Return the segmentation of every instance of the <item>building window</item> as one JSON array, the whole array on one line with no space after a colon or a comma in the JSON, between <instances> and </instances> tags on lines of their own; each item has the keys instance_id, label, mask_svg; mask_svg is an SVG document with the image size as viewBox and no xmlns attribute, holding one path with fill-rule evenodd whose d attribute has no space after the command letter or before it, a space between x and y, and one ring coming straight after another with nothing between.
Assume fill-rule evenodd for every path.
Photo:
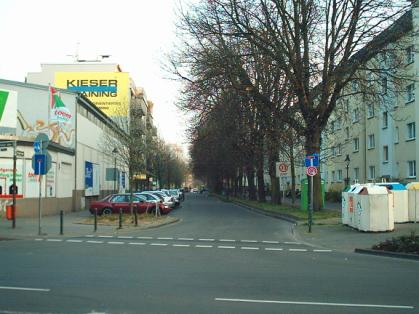
<instances>
[{"instance_id":1,"label":"building window","mask_svg":"<svg viewBox=\"0 0 419 314\"><path fill-rule=\"evenodd\" d=\"M413 123L408 123L407 126L407 140L411 140L415 139L415 122L411 122Z\"/></svg>"},{"instance_id":2,"label":"building window","mask_svg":"<svg viewBox=\"0 0 419 314\"><path fill-rule=\"evenodd\" d=\"M338 182L341 182L343 179L343 174L342 170L338 170L338 175L337 173L338 179L337 177Z\"/></svg>"},{"instance_id":3,"label":"building window","mask_svg":"<svg viewBox=\"0 0 419 314\"><path fill-rule=\"evenodd\" d=\"M336 154L337 156L341 156L342 154L342 145L340 144L338 144L336 148Z\"/></svg>"},{"instance_id":4,"label":"building window","mask_svg":"<svg viewBox=\"0 0 419 314\"><path fill-rule=\"evenodd\" d=\"M367 118L369 119L374 117L374 105L372 104L368 104L367 107Z\"/></svg>"},{"instance_id":5,"label":"building window","mask_svg":"<svg viewBox=\"0 0 419 314\"><path fill-rule=\"evenodd\" d=\"M414 47L412 46L408 46L410 47L406 48L406 64L409 64L414 62Z\"/></svg>"},{"instance_id":6,"label":"building window","mask_svg":"<svg viewBox=\"0 0 419 314\"><path fill-rule=\"evenodd\" d=\"M359 138L354 138L353 141L353 150L354 152L358 152L359 150Z\"/></svg>"},{"instance_id":7,"label":"building window","mask_svg":"<svg viewBox=\"0 0 419 314\"><path fill-rule=\"evenodd\" d=\"M385 95L387 94L388 86L388 82L387 77L383 77L381 80L381 84L382 94Z\"/></svg>"},{"instance_id":8,"label":"building window","mask_svg":"<svg viewBox=\"0 0 419 314\"><path fill-rule=\"evenodd\" d=\"M336 175L335 171L332 171L332 182L336 182Z\"/></svg>"},{"instance_id":9,"label":"building window","mask_svg":"<svg viewBox=\"0 0 419 314\"><path fill-rule=\"evenodd\" d=\"M357 92L358 88L358 82L355 80L353 80L351 84L352 92Z\"/></svg>"},{"instance_id":10,"label":"building window","mask_svg":"<svg viewBox=\"0 0 419 314\"><path fill-rule=\"evenodd\" d=\"M346 127L345 129L346 139L348 140L350 137L350 132L349 127Z\"/></svg>"},{"instance_id":11,"label":"building window","mask_svg":"<svg viewBox=\"0 0 419 314\"><path fill-rule=\"evenodd\" d=\"M412 84L409 84L406 89L406 103L408 103L414 101L415 97L414 90L415 87L413 82Z\"/></svg>"},{"instance_id":12,"label":"building window","mask_svg":"<svg viewBox=\"0 0 419 314\"><path fill-rule=\"evenodd\" d=\"M334 145L332 148L332 156L336 156L336 148Z\"/></svg>"},{"instance_id":13,"label":"building window","mask_svg":"<svg viewBox=\"0 0 419 314\"><path fill-rule=\"evenodd\" d=\"M344 107L345 113L348 113L349 111L349 99L345 99L344 102Z\"/></svg>"},{"instance_id":14,"label":"building window","mask_svg":"<svg viewBox=\"0 0 419 314\"><path fill-rule=\"evenodd\" d=\"M394 142L395 144L399 143L399 127L395 127L394 132Z\"/></svg>"},{"instance_id":15,"label":"building window","mask_svg":"<svg viewBox=\"0 0 419 314\"><path fill-rule=\"evenodd\" d=\"M370 134L369 136L368 134L368 149L372 149L375 148L375 138L374 134Z\"/></svg>"},{"instance_id":16,"label":"building window","mask_svg":"<svg viewBox=\"0 0 419 314\"><path fill-rule=\"evenodd\" d=\"M341 118L338 118L336 121L335 128L336 126L336 130L340 130L341 128Z\"/></svg>"},{"instance_id":17,"label":"building window","mask_svg":"<svg viewBox=\"0 0 419 314\"><path fill-rule=\"evenodd\" d=\"M359 168L354 168L354 179L358 181L359 181L360 177L359 179L359 170L360 172Z\"/></svg>"},{"instance_id":18,"label":"building window","mask_svg":"<svg viewBox=\"0 0 419 314\"><path fill-rule=\"evenodd\" d=\"M383 112L383 128L387 128L388 126L388 112L386 111L387 112Z\"/></svg>"},{"instance_id":19,"label":"building window","mask_svg":"<svg viewBox=\"0 0 419 314\"><path fill-rule=\"evenodd\" d=\"M369 180L374 180L375 178L375 166L369 166L368 172Z\"/></svg>"},{"instance_id":20,"label":"building window","mask_svg":"<svg viewBox=\"0 0 419 314\"><path fill-rule=\"evenodd\" d=\"M416 177L416 160L410 160L412 161L408 161L408 176L409 178L413 178Z\"/></svg>"},{"instance_id":21,"label":"building window","mask_svg":"<svg viewBox=\"0 0 419 314\"><path fill-rule=\"evenodd\" d=\"M353 112L352 113L352 122L355 123L359 121L359 110L358 108L354 108Z\"/></svg>"},{"instance_id":22,"label":"building window","mask_svg":"<svg viewBox=\"0 0 419 314\"><path fill-rule=\"evenodd\" d=\"M388 162L389 154L388 147L389 146L385 145L383 147L383 162Z\"/></svg>"}]
</instances>

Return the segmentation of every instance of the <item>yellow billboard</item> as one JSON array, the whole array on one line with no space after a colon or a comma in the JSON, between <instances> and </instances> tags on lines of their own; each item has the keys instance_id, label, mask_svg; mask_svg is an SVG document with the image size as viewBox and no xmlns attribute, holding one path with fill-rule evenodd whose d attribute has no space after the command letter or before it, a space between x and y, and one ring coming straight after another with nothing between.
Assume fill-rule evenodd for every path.
<instances>
[{"instance_id":1,"label":"yellow billboard","mask_svg":"<svg viewBox=\"0 0 419 314\"><path fill-rule=\"evenodd\" d=\"M55 86L61 88L79 92L85 96L104 112L109 116L127 116L129 101L129 88L130 86L128 73L124 72L55 72Z\"/></svg>"}]
</instances>

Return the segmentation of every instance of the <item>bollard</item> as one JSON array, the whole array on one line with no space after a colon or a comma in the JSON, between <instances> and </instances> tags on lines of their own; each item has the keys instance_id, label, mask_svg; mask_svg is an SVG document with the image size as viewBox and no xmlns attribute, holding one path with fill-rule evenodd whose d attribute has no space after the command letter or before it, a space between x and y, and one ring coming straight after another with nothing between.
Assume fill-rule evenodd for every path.
<instances>
[{"instance_id":1,"label":"bollard","mask_svg":"<svg viewBox=\"0 0 419 314\"><path fill-rule=\"evenodd\" d=\"M63 231L64 217L64 213L62 209L60 212L60 235L63 235Z\"/></svg>"},{"instance_id":2,"label":"bollard","mask_svg":"<svg viewBox=\"0 0 419 314\"><path fill-rule=\"evenodd\" d=\"M135 208L134 215L135 226L138 226L138 221L137 208Z\"/></svg>"},{"instance_id":3,"label":"bollard","mask_svg":"<svg viewBox=\"0 0 419 314\"><path fill-rule=\"evenodd\" d=\"M95 208L94 215L94 232L98 231L97 230L97 208Z\"/></svg>"},{"instance_id":4,"label":"bollard","mask_svg":"<svg viewBox=\"0 0 419 314\"><path fill-rule=\"evenodd\" d=\"M122 229L122 208L120 208L119 215L119 229Z\"/></svg>"}]
</instances>

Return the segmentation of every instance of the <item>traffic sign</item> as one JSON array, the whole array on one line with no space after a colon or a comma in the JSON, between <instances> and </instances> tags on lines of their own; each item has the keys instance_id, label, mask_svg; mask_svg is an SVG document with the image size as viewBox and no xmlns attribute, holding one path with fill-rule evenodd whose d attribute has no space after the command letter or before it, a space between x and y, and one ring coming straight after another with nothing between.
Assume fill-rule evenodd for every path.
<instances>
[{"instance_id":1,"label":"traffic sign","mask_svg":"<svg viewBox=\"0 0 419 314\"><path fill-rule=\"evenodd\" d=\"M36 154L40 154L42 150L42 142L40 141L34 141L33 145L34 147L34 151Z\"/></svg>"},{"instance_id":2,"label":"traffic sign","mask_svg":"<svg viewBox=\"0 0 419 314\"><path fill-rule=\"evenodd\" d=\"M280 163L278 167L281 174L282 173L286 173L288 170L288 165L284 163Z\"/></svg>"},{"instance_id":3,"label":"traffic sign","mask_svg":"<svg viewBox=\"0 0 419 314\"><path fill-rule=\"evenodd\" d=\"M306 167L313 166L318 167L319 165L319 155L315 153L316 154L306 156L305 161L305 165Z\"/></svg>"},{"instance_id":4,"label":"traffic sign","mask_svg":"<svg viewBox=\"0 0 419 314\"><path fill-rule=\"evenodd\" d=\"M317 168L313 166L310 166L306 168L306 173L307 175L313 177L311 176L315 176L318 172Z\"/></svg>"},{"instance_id":5,"label":"traffic sign","mask_svg":"<svg viewBox=\"0 0 419 314\"><path fill-rule=\"evenodd\" d=\"M279 161L281 162L276 162L276 166L275 164L276 170L276 177L281 177L290 176L290 166L289 162Z\"/></svg>"},{"instance_id":6,"label":"traffic sign","mask_svg":"<svg viewBox=\"0 0 419 314\"><path fill-rule=\"evenodd\" d=\"M49 144L49 138L47 134L43 133L39 133L35 139L34 144L34 149L36 154L37 153L35 145L37 145L39 149L39 145L40 145L40 148L39 153L40 153L44 152L47 148ZM35 143L40 142L40 144L35 144Z\"/></svg>"},{"instance_id":7,"label":"traffic sign","mask_svg":"<svg viewBox=\"0 0 419 314\"><path fill-rule=\"evenodd\" d=\"M34 154L32 158L32 166L35 175L43 175L47 173L46 166L46 155L44 154Z\"/></svg>"}]
</instances>

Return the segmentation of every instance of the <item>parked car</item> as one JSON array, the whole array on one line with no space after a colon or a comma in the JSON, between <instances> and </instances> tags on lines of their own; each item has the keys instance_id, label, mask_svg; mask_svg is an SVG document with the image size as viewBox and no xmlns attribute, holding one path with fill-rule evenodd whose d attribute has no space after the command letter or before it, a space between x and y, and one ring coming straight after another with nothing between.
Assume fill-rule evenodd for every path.
<instances>
[{"instance_id":1,"label":"parked car","mask_svg":"<svg viewBox=\"0 0 419 314\"><path fill-rule=\"evenodd\" d=\"M163 199L159 197L158 196L148 192L139 192L134 194L137 196L146 198L146 201L151 203L155 206L147 211L150 213L154 211L157 203L160 209L160 211L162 214L166 214L170 212L171 210L171 208L163 203Z\"/></svg>"},{"instance_id":2,"label":"parked car","mask_svg":"<svg viewBox=\"0 0 419 314\"><path fill-rule=\"evenodd\" d=\"M108 196L103 199L98 201L94 201L89 205L89 209L90 213L94 214L96 208L98 215L106 214L119 213L122 208L122 213L130 213L130 194L125 193L123 194L113 194ZM144 198L139 197L134 195L132 200L133 206L133 211L137 210L137 213L144 213L151 207L155 206L154 204L149 202Z\"/></svg>"},{"instance_id":3,"label":"parked car","mask_svg":"<svg viewBox=\"0 0 419 314\"><path fill-rule=\"evenodd\" d=\"M193 193L198 193L198 189L196 188L192 188L191 191Z\"/></svg>"},{"instance_id":4,"label":"parked car","mask_svg":"<svg viewBox=\"0 0 419 314\"><path fill-rule=\"evenodd\" d=\"M171 196L167 196L166 193L159 191L145 191L143 192L150 193L159 197L160 197L163 202L163 204L171 208L173 208L175 207L175 203Z\"/></svg>"}]
</instances>

